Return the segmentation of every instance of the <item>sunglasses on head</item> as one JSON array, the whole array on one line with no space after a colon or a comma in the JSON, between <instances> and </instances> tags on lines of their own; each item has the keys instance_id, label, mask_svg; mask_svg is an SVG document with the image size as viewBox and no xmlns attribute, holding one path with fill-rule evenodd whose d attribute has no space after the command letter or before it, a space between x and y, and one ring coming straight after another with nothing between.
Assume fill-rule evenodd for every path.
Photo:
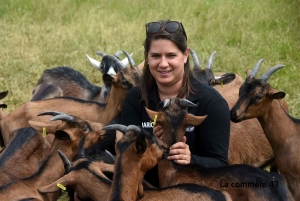
<instances>
[{"instance_id":1,"label":"sunglasses on head","mask_svg":"<svg viewBox=\"0 0 300 201\"><path fill-rule=\"evenodd\" d=\"M163 24L162 22L151 22L146 24L146 32L151 34L156 33L164 26L165 30L169 33L173 33L176 32L181 26L181 30L182 30L185 37L187 38L184 28L181 22L173 21L169 21Z\"/></svg>"}]
</instances>

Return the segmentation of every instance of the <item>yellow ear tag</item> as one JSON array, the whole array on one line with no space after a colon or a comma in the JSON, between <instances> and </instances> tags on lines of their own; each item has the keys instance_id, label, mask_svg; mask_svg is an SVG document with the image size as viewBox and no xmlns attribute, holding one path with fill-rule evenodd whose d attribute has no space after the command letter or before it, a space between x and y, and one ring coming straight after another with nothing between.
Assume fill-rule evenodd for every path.
<instances>
[{"instance_id":1,"label":"yellow ear tag","mask_svg":"<svg viewBox=\"0 0 300 201\"><path fill-rule=\"evenodd\" d=\"M221 86L223 89L223 82L221 82Z\"/></svg>"},{"instance_id":2,"label":"yellow ear tag","mask_svg":"<svg viewBox=\"0 0 300 201\"><path fill-rule=\"evenodd\" d=\"M66 189L66 187L59 183L57 183L57 187L58 187L63 190L65 191Z\"/></svg>"},{"instance_id":3,"label":"yellow ear tag","mask_svg":"<svg viewBox=\"0 0 300 201\"><path fill-rule=\"evenodd\" d=\"M43 129L42 136L45 137L46 137L46 128L44 126Z\"/></svg>"},{"instance_id":4,"label":"yellow ear tag","mask_svg":"<svg viewBox=\"0 0 300 201\"><path fill-rule=\"evenodd\" d=\"M155 125L157 120L157 115L155 115L153 123L153 125Z\"/></svg>"}]
</instances>

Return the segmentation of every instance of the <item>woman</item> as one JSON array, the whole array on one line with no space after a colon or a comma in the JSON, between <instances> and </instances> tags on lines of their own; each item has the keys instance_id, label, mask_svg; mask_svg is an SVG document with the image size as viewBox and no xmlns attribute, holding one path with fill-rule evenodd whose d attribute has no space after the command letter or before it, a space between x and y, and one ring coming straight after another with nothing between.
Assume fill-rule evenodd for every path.
<instances>
[{"instance_id":1,"label":"woman","mask_svg":"<svg viewBox=\"0 0 300 201\"><path fill-rule=\"evenodd\" d=\"M199 164L206 167L218 167L228 165L228 151L230 127L230 122L229 109L227 103L219 93L211 87L196 80L190 68L189 59L189 49L187 45L187 37L184 29L182 23L174 21L164 20L165 21L151 22L146 24L146 38L144 42L144 53L145 59L141 87L136 87L127 92L122 108L121 114L122 124L127 125L133 124L138 125L160 137L164 134L161 126L157 125L153 128L151 123L149 125L150 120L144 107L155 110L158 103L167 98L175 97L184 98L198 105L197 107L188 109L189 113L199 116L208 115L202 124L194 128L187 129L185 136L183 140L171 146L168 159L180 164ZM158 186L157 170L154 169L145 175L145 179L155 186Z\"/></svg>"}]
</instances>

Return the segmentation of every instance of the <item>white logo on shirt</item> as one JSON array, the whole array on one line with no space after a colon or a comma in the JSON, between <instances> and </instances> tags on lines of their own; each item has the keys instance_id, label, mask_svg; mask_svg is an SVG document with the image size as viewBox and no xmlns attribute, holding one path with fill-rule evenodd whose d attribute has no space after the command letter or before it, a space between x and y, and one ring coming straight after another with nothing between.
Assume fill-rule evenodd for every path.
<instances>
[{"instance_id":1,"label":"white logo on shirt","mask_svg":"<svg viewBox=\"0 0 300 201\"><path fill-rule=\"evenodd\" d=\"M142 128L153 128L153 122L149 123L151 122L142 122Z\"/></svg>"},{"instance_id":2,"label":"white logo on shirt","mask_svg":"<svg viewBox=\"0 0 300 201\"><path fill-rule=\"evenodd\" d=\"M186 132L190 132L194 131L195 127L193 126L189 126L186 128Z\"/></svg>"}]
</instances>

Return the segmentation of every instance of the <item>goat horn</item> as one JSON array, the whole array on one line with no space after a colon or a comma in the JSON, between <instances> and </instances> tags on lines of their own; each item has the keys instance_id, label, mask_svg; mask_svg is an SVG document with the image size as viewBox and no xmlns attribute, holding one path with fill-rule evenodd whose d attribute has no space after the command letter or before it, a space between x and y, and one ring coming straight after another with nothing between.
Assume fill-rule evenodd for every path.
<instances>
[{"instance_id":1,"label":"goat horn","mask_svg":"<svg viewBox=\"0 0 300 201\"><path fill-rule=\"evenodd\" d=\"M260 77L260 79L266 82L270 77L273 73L280 69L284 67L285 65L280 64L272 67Z\"/></svg>"},{"instance_id":2,"label":"goat horn","mask_svg":"<svg viewBox=\"0 0 300 201\"><path fill-rule=\"evenodd\" d=\"M101 129L104 130L118 130L122 132L123 133L125 133L127 130L127 126L120 124L112 124L110 125L105 126Z\"/></svg>"},{"instance_id":3,"label":"goat horn","mask_svg":"<svg viewBox=\"0 0 300 201\"><path fill-rule=\"evenodd\" d=\"M49 115L54 116L61 115L65 115L65 113L54 111L47 111L43 112L37 115L38 116Z\"/></svg>"},{"instance_id":4,"label":"goat horn","mask_svg":"<svg viewBox=\"0 0 300 201\"><path fill-rule=\"evenodd\" d=\"M96 54L102 56L102 57L106 56L106 53L99 51L97 51Z\"/></svg>"},{"instance_id":5,"label":"goat horn","mask_svg":"<svg viewBox=\"0 0 300 201\"><path fill-rule=\"evenodd\" d=\"M210 55L207 66L206 68L211 69L212 65L212 62L216 53L216 51L215 51Z\"/></svg>"},{"instance_id":6,"label":"goat horn","mask_svg":"<svg viewBox=\"0 0 300 201\"><path fill-rule=\"evenodd\" d=\"M163 102L163 108L165 108L169 106L171 101L171 100L167 98L168 99L164 99Z\"/></svg>"},{"instance_id":7,"label":"goat horn","mask_svg":"<svg viewBox=\"0 0 300 201\"><path fill-rule=\"evenodd\" d=\"M122 60L121 61L125 66L128 65L129 62L127 57ZM130 56L131 58L134 53L131 53Z\"/></svg>"},{"instance_id":8,"label":"goat horn","mask_svg":"<svg viewBox=\"0 0 300 201\"><path fill-rule=\"evenodd\" d=\"M134 67L135 65L135 63L132 58L126 51L122 50L124 54L125 54L128 59L128 61L131 67Z\"/></svg>"},{"instance_id":9,"label":"goat horn","mask_svg":"<svg viewBox=\"0 0 300 201\"><path fill-rule=\"evenodd\" d=\"M138 133L141 133L141 130L138 126L134 125L130 125L128 126L126 131L131 130L132 130Z\"/></svg>"},{"instance_id":10,"label":"goat horn","mask_svg":"<svg viewBox=\"0 0 300 201\"><path fill-rule=\"evenodd\" d=\"M262 63L265 59L263 58L264 59L260 59L253 68L251 74L248 76L255 77Z\"/></svg>"},{"instance_id":11,"label":"goat horn","mask_svg":"<svg viewBox=\"0 0 300 201\"><path fill-rule=\"evenodd\" d=\"M86 136L85 134L80 140L78 147L78 151L77 156L80 158L85 158L84 145L84 143Z\"/></svg>"},{"instance_id":12,"label":"goat horn","mask_svg":"<svg viewBox=\"0 0 300 201\"><path fill-rule=\"evenodd\" d=\"M88 59L93 66L98 69L100 68L101 62L98 61L90 57L86 54L85 54Z\"/></svg>"},{"instance_id":13,"label":"goat horn","mask_svg":"<svg viewBox=\"0 0 300 201\"><path fill-rule=\"evenodd\" d=\"M179 101L179 105L183 107L196 107L197 105L186 99L180 99Z\"/></svg>"},{"instance_id":14,"label":"goat horn","mask_svg":"<svg viewBox=\"0 0 300 201\"><path fill-rule=\"evenodd\" d=\"M75 118L72 116L71 116L64 114L60 114L58 115L57 115L51 118L50 121L60 120L64 121L68 123L72 123L75 122Z\"/></svg>"},{"instance_id":15,"label":"goat horn","mask_svg":"<svg viewBox=\"0 0 300 201\"><path fill-rule=\"evenodd\" d=\"M57 150L60 157L64 164L65 171L68 172L71 170L72 164L70 161L62 151L58 150Z\"/></svg>"},{"instance_id":16,"label":"goat horn","mask_svg":"<svg viewBox=\"0 0 300 201\"><path fill-rule=\"evenodd\" d=\"M114 56L116 56L118 59L122 53L123 55L123 51L117 51Z\"/></svg>"},{"instance_id":17,"label":"goat horn","mask_svg":"<svg viewBox=\"0 0 300 201\"><path fill-rule=\"evenodd\" d=\"M107 150L104 151L115 161L115 157Z\"/></svg>"},{"instance_id":18,"label":"goat horn","mask_svg":"<svg viewBox=\"0 0 300 201\"><path fill-rule=\"evenodd\" d=\"M115 62L120 68L121 69L123 69L127 67L118 59L114 56L108 55L106 55L110 57L109 58Z\"/></svg>"},{"instance_id":19,"label":"goat horn","mask_svg":"<svg viewBox=\"0 0 300 201\"><path fill-rule=\"evenodd\" d=\"M200 68L200 63L197 55L194 50L193 51L190 47L190 53L193 59L194 65L194 67Z\"/></svg>"}]
</instances>

